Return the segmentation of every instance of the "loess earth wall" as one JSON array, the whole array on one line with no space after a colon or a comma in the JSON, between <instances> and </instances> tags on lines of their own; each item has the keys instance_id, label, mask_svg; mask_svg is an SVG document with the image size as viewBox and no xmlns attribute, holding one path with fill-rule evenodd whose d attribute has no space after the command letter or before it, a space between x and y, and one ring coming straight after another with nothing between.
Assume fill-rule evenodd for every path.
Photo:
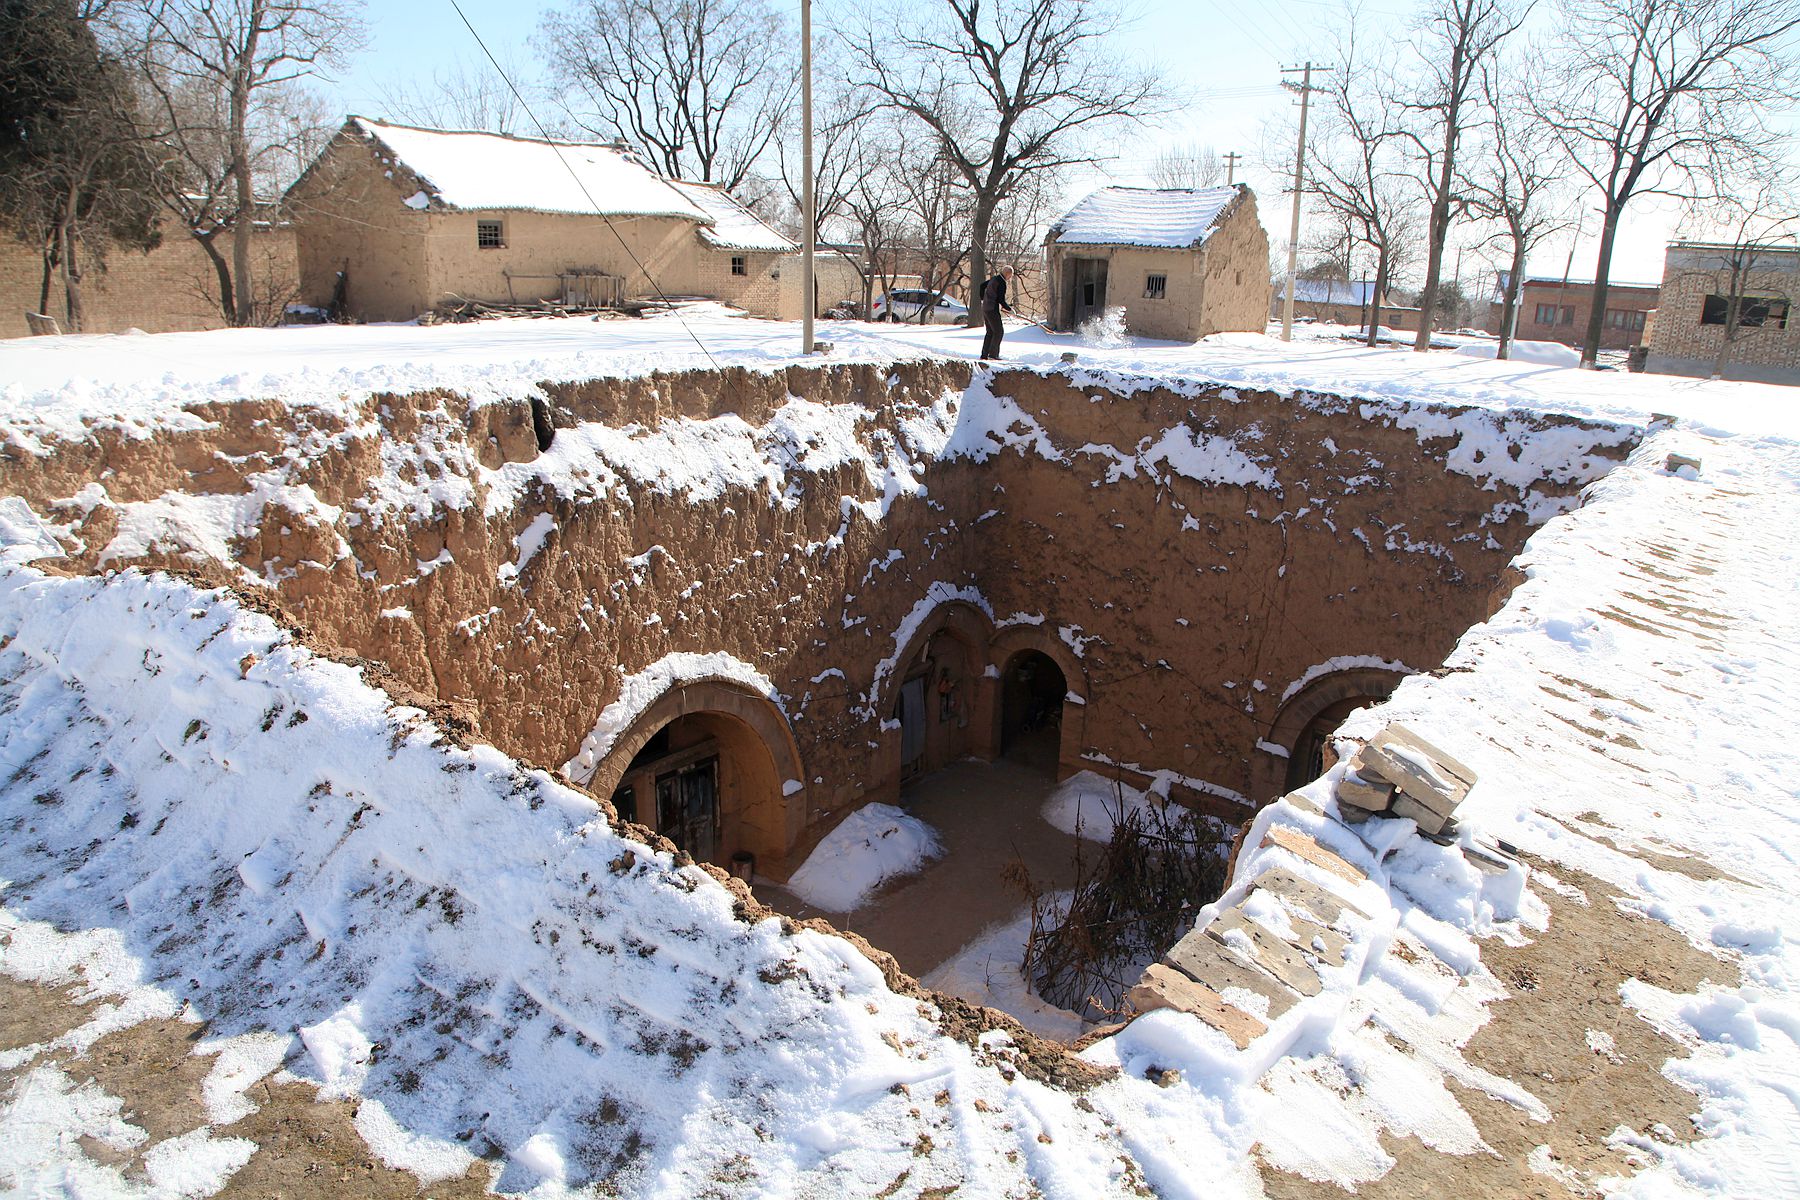
<instances>
[{"instance_id":1,"label":"loess earth wall","mask_svg":"<svg viewBox=\"0 0 1800 1200\"><path fill-rule=\"evenodd\" d=\"M896 691L922 661L955 665L930 755L995 754L1002 740L1003 672L1026 649L1044 653L1066 676L1059 768L1109 771L1234 818L1281 791L1299 705L1355 672L1392 675L1437 668L1463 630L1480 619L1525 537L1630 449L1636 429L1551 416L1378 403L1061 371L1010 370L973 377L964 363L716 371L542 385L538 396L482 406L442 393L371 397L357 416L260 400L196 410L205 428L143 437L102 429L44 455L9 446L0 457L0 491L26 498L64 541L68 570L169 566L255 596L320 643L369 660L509 754L556 765L607 795L655 720L677 713L682 686L705 686L728 697L714 706L771 742L770 811L753 814L739 840L778 876L845 810L898 793L903 769Z\"/></svg>"}]
</instances>

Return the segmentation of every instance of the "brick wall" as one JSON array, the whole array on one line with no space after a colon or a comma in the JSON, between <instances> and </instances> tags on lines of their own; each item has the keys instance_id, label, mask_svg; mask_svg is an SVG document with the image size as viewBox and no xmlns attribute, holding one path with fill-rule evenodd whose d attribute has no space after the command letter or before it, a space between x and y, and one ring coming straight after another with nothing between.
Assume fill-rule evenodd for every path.
<instances>
[{"instance_id":1,"label":"brick wall","mask_svg":"<svg viewBox=\"0 0 1800 1200\"><path fill-rule=\"evenodd\" d=\"M102 265L89 259L84 268L83 293L86 322L83 333L117 333L136 328L150 333L221 328L226 325L218 304L217 276L206 252L180 229L165 223L162 242L154 251L114 250ZM24 313L39 311L42 263L37 247L0 231L0 337L28 336ZM295 290L297 266L293 229L282 226L259 232L253 243L253 260L259 295L266 292L285 302ZM69 332L61 280L53 278L48 312ZM229 245L221 242L220 249L229 258Z\"/></svg>"},{"instance_id":2,"label":"brick wall","mask_svg":"<svg viewBox=\"0 0 1800 1200\"><path fill-rule=\"evenodd\" d=\"M1556 342L1573 346L1581 344L1585 337L1594 291L1592 283L1527 280L1521 287L1516 335L1519 340ZM1608 287L1606 302L1607 310L1644 314L1647 327L1649 314L1659 306L1659 288L1614 284ZM1619 327L1609 321L1602 329L1601 349L1627 350L1645 340L1647 329L1634 327L1633 321ZM1556 307L1555 324L1538 320L1540 306ZM1490 331L1498 333L1500 306L1494 305L1490 312Z\"/></svg>"},{"instance_id":3,"label":"brick wall","mask_svg":"<svg viewBox=\"0 0 1800 1200\"><path fill-rule=\"evenodd\" d=\"M1729 296L1732 288L1726 250L1675 246L1667 252L1662 290L1663 300L1650 335L1647 369L1659 373L1712 376L1726 332L1723 325L1701 323L1705 298L1710 294ZM1740 328L1727 356L1723 377L1800 384L1800 311L1790 311L1783 328L1772 322L1761 327ZM1739 291L1741 295L1785 299L1792 309L1800 309L1800 252L1766 254L1753 263Z\"/></svg>"}]
</instances>

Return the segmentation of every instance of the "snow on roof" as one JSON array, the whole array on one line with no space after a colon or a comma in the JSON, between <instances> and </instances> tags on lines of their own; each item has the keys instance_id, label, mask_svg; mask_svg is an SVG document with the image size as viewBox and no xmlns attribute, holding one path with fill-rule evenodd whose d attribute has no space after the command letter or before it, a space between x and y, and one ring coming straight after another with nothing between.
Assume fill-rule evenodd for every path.
<instances>
[{"instance_id":1,"label":"snow on roof","mask_svg":"<svg viewBox=\"0 0 1800 1200\"><path fill-rule=\"evenodd\" d=\"M427 186L426 201L461 210L516 210L615 216L670 216L711 223L713 215L625 151L594 143L552 141L481 132L443 131L392 124L353 116L349 122L366 136L375 139Z\"/></svg>"},{"instance_id":2,"label":"snow on roof","mask_svg":"<svg viewBox=\"0 0 1800 1200\"><path fill-rule=\"evenodd\" d=\"M1298 279L1295 285L1295 298L1298 303L1365 305L1374 289L1374 280ZM1285 296L1285 283L1276 289L1275 297L1278 301Z\"/></svg>"},{"instance_id":3,"label":"snow on roof","mask_svg":"<svg viewBox=\"0 0 1800 1200\"><path fill-rule=\"evenodd\" d=\"M670 183L713 219L713 224L699 230L702 240L720 249L779 252L791 252L797 248L794 243L769 226L718 185L676 180Z\"/></svg>"},{"instance_id":4,"label":"snow on roof","mask_svg":"<svg viewBox=\"0 0 1800 1200\"><path fill-rule=\"evenodd\" d=\"M1203 243L1223 210L1244 191L1242 185L1207 189L1152 189L1112 186L1096 191L1077 204L1051 228L1049 239L1061 244L1128 245L1185 249Z\"/></svg>"}]
</instances>

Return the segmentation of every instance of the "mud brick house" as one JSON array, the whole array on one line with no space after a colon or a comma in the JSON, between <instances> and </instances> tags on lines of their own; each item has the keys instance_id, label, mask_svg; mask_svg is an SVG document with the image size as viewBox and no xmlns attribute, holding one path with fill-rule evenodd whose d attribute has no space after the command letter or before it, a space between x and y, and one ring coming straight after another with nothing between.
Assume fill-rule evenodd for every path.
<instances>
[{"instance_id":1,"label":"mud brick house","mask_svg":"<svg viewBox=\"0 0 1800 1200\"><path fill-rule=\"evenodd\" d=\"M1593 280L1527 275L1520 288L1515 336L1522 340L1556 342L1572 346L1579 345L1585 336L1593 299ZM1656 284L1609 281L1606 296L1606 310L1601 349L1626 350L1643 343L1651 314L1658 308L1660 289ZM1499 274L1485 327L1498 335L1503 314L1504 273Z\"/></svg>"},{"instance_id":2,"label":"mud brick house","mask_svg":"<svg viewBox=\"0 0 1800 1200\"><path fill-rule=\"evenodd\" d=\"M1647 371L1800 385L1800 326L1796 326L1791 309L1800 292L1800 247L1785 245L1735 245L1680 241L1667 247L1661 304L1648 341ZM1728 349L1725 344L1732 296L1738 297L1737 327Z\"/></svg>"},{"instance_id":3,"label":"mud brick house","mask_svg":"<svg viewBox=\"0 0 1800 1200\"><path fill-rule=\"evenodd\" d=\"M1259 331L1264 328L1270 295L1267 236L1258 219L1254 194L1243 184L1229 187L1191 190L1108 187L1092 193L1056 222L1046 239L1049 280L1047 315L1052 328L1070 330L1112 308L1121 308L1131 333L1188 342L1221 331Z\"/></svg>"},{"instance_id":4,"label":"mud brick house","mask_svg":"<svg viewBox=\"0 0 1800 1200\"><path fill-rule=\"evenodd\" d=\"M770 317L782 315L784 301L798 314L797 280L783 286L783 269L796 247L716 186L665 179L620 146L415 128L352 116L286 195L296 232L302 301L367 321L405 320L462 300L515 303L548 300L601 303L658 294L710 297Z\"/></svg>"},{"instance_id":5,"label":"mud brick house","mask_svg":"<svg viewBox=\"0 0 1800 1200\"><path fill-rule=\"evenodd\" d=\"M1301 279L1296 282L1295 319L1305 319L1357 327L1366 327L1374 284L1373 280ZM1391 330L1417 330L1419 314L1418 308L1394 304L1389 296L1381 305L1380 325ZM1277 282L1271 293L1269 312L1270 320L1280 320L1283 315L1285 296L1285 280Z\"/></svg>"}]
</instances>

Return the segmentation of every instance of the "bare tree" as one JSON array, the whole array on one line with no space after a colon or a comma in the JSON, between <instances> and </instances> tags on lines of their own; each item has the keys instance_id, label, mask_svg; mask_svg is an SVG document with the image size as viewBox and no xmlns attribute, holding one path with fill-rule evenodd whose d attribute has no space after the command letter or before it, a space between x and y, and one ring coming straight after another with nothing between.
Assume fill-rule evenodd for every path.
<instances>
[{"instance_id":1,"label":"bare tree","mask_svg":"<svg viewBox=\"0 0 1800 1200\"><path fill-rule=\"evenodd\" d=\"M1574 223L1570 197L1560 186L1567 174L1567 162L1557 155L1545 129L1531 120L1531 114L1508 81L1516 83L1519 77L1496 62L1483 69L1483 95L1488 114L1479 160L1465 173L1470 210L1499 227L1491 242L1507 250L1511 262L1503 286L1501 324L1497 357L1508 360L1517 323L1518 301L1528 254L1548 238L1571 228Z\"/></svg>"},{"instance_id":2,"label":"bare tree","mask_svg":"<svg viewBox=\"0 0 1800 1200\"><path fill-rule=\"evenodd\" d=\"M1432 0L1424 14L1415 44L1420 83L1406 99L1406 108L1419 125L1407 133L1421 169L1428 203L1425 278L1418 302L1422 314L1413 349L1424 352L1429 346L1443 260L1451 222L1461 205L1457 185L1458 154L1466 133L1479 122L1480 74L1505 39L1517 29L1528 9L1507 0Z\"/></svg>"},{"instance_id":3,"label":"bare tree","mask_svg":"<svg viewBox=\"0 0 1800 1200\"><path fill-rule=\"evenodd\" d=\"M1369 346L1378 342L1380 309L1393 279L1402 266L1416 225L1416 190L1403 154L1403 109L1390 82L1391 63L1365 56L1359 51L1354 23L1339 35L1337 69L1325 78L1320 116L1311 134L1307 155L1306 188L1341 225L1349 246L1367 246L1376 258L1367 339Z\"/></svg>"},{"instance_id":4,"label":"bare tree","mask_svg":"<svg viewBox=\"0 0 1800 1200\"><path fill-rule=\"evenodd\" d=\"M384 88L379 99L385 116L399 122L436 128L509 134L532 127L528 111L506 79L511 79L528 93L532 88L526 68L503 57L504 79L487 60L459 60L451 67L434 71L429 84L394 84Z\"/></svg>"},{"instance_id":5,"label":"bare tree","mask_svg":"<svg viewBox=\"0 0 1800 1200\"><path fill-rule=\"evenodd\" d=\"M1735 196L1696 206L1690 213L1688 233L1707 240L1673 247L1671 257L1687 263L1675 276L1679 284L1702 287L1701 324L1719 326L1719 339L1711 369L1711 378L1720 380L1741 344L1784 329L1793 318L1794 272L1772 269L1773 262L1792 262L1800 252L1800 202L1786 180L1771 171Z\"/></svg>"},{"instance_id":6,"label":"bare tree","mask_svg":"<svg viewBox=\"0 0 1800 1200\"><path fill-rule=\"evenodd\" d=\"M154 186L160 163L136 126L127 70L103 47L92 26L102 5L71 0L11 0L0 7L0 217L15 235L36 245L42 262L37 310L49 314L53 281L61 280L65 324L73 332L84 328L86 317L82 286L87 265L104 266L106 254L114 245L150 249L159 239Z\"/></svg>"},{"instance_id":7,"label":"bare tree","mask_svg":"<svg viewBox=\"0 0 1800 1200\"><path fill-rule=\"evenodd\" d=\"M1554 56L1547 78L1532 88L1537 111L1585 179L1600 193L1602 221L1590 316L1581 351L1582 366L1594 366L1603 330L1606 294L1617 226L1629 203L1639 195L1655 193L1692 197L1712 192L1769 151L1779 138L1767 120L1774 106L1795 97L1800 58L1793 41L1800 28L1800 4L1793 0L1561 0L1558 16L1560 53Z\"/></svg>"},{"instance_id":8,"label":"bare tree","mask_svg":"<svg viewBox=\"0 0 1800 1200\"><path fill-rule=\"evenodd\" d=\"M252 246L258 214L258 173L281 172L298 156L293 141L301 136L291 106L296 84L357 49L363 32L346 0L136 0L143 50L144 78L164 122L163 133L184 170L173 176L163 198L213 256L220 275L222 312L233 325L249 325L267 318L267 304L258 304ZM228 230L231 254L228 268L215 243Z\"/></svg>"},{"instance_id":9,"label":"bare tree","mask_svg":"<svg viewBox=\"0 0 1800 1200\"><path fill-rule=\"evenodd\" d=\"M570 118L586 130L629 142L648 155L665 175L719 184L732 191L744 183L778 137L796 97L798 84L791 33L777 9L766 0L574 0L567 9L545 15L539 42L563 91Z\"/></svg>"},{"instance_id":10,"label":"bare tree","mask_svg":"<svg viewBox=\"0 0 1800 1200\"><path fill-rule=\"evenodd\" d=\"M1090 134L1162 111L1164 87L1152 73L1131 67L1108 54L1108 42L1120 24L1115 7L1095 0L919 0L897 12L893 5L866 8L856 29L844 38L870 110L886 108L908 115L934 138L972 196L970 276L979 280L987 274L989 233L999 206L1033 176L1100 159Z\"/></svg>"},{"instance_id":11,"label":"bare tree","mask_svg":"<svg viewBox=\"0 0 1800 1200\"><path fill-rule=\"evenodd\" d=\"M1215 148L1209 145L1191 143L1167 148L1158 154L1151 164L1149 175L1153 187L1169 189L1203 189L1222 185L1224 178L1223 161Z\"/></svg>"}]
</instances>

